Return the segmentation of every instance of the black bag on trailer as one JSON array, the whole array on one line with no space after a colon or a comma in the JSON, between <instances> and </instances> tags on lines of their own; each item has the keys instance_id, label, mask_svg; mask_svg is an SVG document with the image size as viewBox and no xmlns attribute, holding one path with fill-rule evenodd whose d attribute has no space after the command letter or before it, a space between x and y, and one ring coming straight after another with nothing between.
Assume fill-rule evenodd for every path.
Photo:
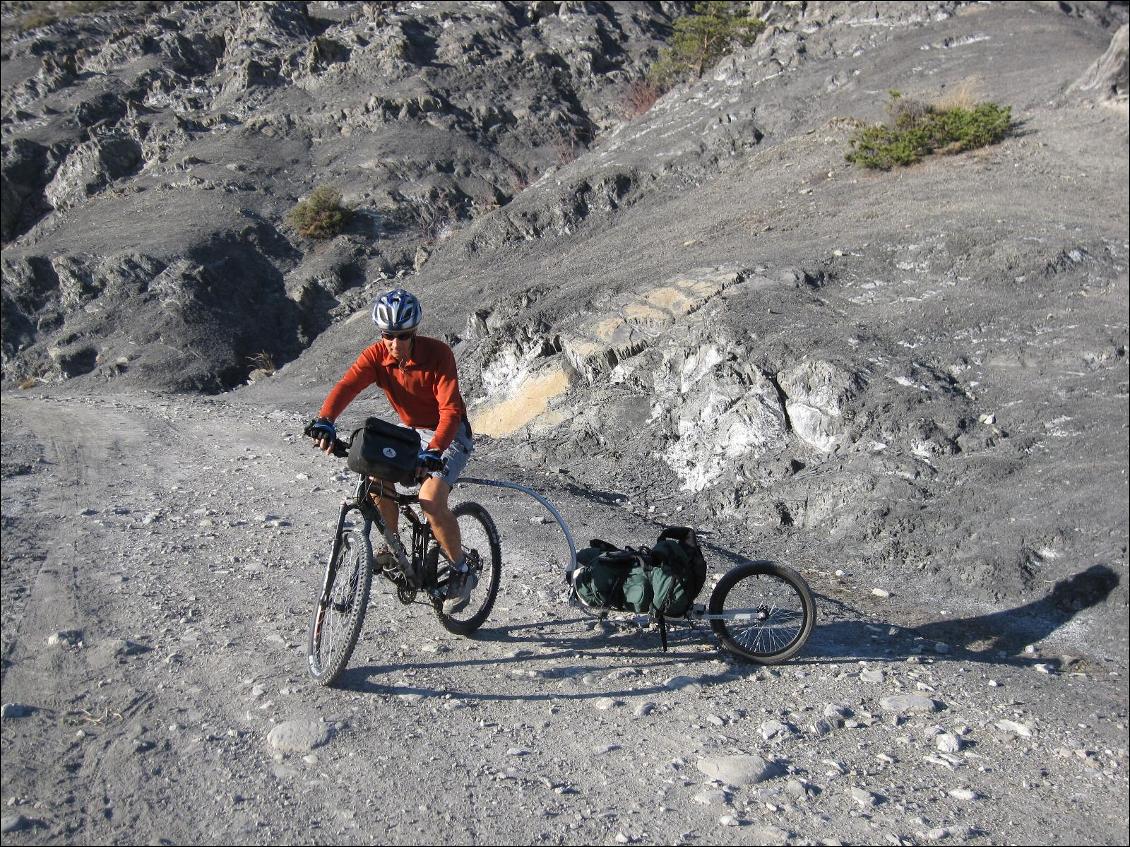
<instances>
[{"instance_id":1,"label":"black bag on trailer","mask_svg":"<svg viewBox=\"0 0 1130 847\"><path fill-rule=\"evenodd\" d=\"M651 610L653 614L674 617L681 617L687 614L704 585L706 579L707 567L693 527L669 527L661 533L656 543L651 549L651 566L648 573L652 588L653 605Z\"/></svg>"},{"instance_id":2,"label":"black bag on trailer","mask_svg":"<svg viewBox=\"0 0 1130 847\"><path fill-rule=\"evenodd\" d=\"M646 551L621 550L603 540L593 539L588 547L577 552L578 567L570 576L578 599L585 605L594 609L608 609L626 611L647 612L651 604L650 590L645 571Z\"/></svg>"},{"instance_id":3,"label":"black bag on trailer","mask_svg":"<svg viewBox=\"0 0 1130 847\"><path fill-rule=\"evenodd\" d=\"M365 426L354 431L347 461L348 467L355 472L391 482L409 485L414 485L421 443L419 434L415 430L395 425L374 417L366 418Z\"/></svg>"},{"instance_id":4,"label":"black bag on trailer","mask_svg":"<svg viewBox=\"0 0 1130 847\"><path fill-rule=\"evenodd\" d=\"M649 613L656 616L681 617L687 614L704 586L707 568L695 531L688 527L670 527L662 531L654 547L619 549L609 543L596 539L577 553L578 569L571 575L577 598L590 607Z\"/></svg>"}]
</instances>

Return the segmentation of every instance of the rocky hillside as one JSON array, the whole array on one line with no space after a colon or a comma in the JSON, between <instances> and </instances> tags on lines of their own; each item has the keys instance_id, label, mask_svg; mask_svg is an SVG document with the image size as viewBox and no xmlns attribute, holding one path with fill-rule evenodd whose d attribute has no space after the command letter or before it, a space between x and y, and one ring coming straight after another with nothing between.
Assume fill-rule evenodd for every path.
<instances>
[{"instance_id":1,"label":"rocky hillside","mask_svg":"<svg viewBox=\"0 0 1130 847\"><path fill-rule=\"evenodd\" d=\"M4 377L10 382L218 391L288 363L244 399L310 410L368 337L366 304L395 277L425 298L431 330L455 342L479 434L502 439L524 467L555 466L647 517L689 520L827 550L884 580L912 579L977 601L1034 596L1093 564L1126 573L1126 5L944 4L754 4L768 25L756 42L646 109L630 96L682 7L644 4L206 4L134 4L4 37ZM867 172L843 160L859 122L881 119L890 89L929 102L996 102L1012 107L1015 126L1003 144L893 172ZM297 199L319 184L337 185L357 211L348 231L326 243L303 240L284 221Z\"/></svg>"},{"instance_id":2,"label":"rocky hillside","mask_svg":"<svg viewBox=\"0 0 1130 847\"><path fill-rule=\"evenodd\" d=\"M766 25L753 43L652 101L646 75L690 3L4 3L2 48L3 716L5 843L396 841L859 843L1124 842L1127 774L1130 164L1126 3L749 3ZM817 593L818 625L804 653L785 669L755 670L717 652L707 632L680 628L667 655L633 621L597 624L560 605L562 544L523 499L467 485L455 493L486 502L503 533L500 601L477 639L447 638L425 610L377 591L342 689L316 690L304 680L305 630L332 512L350 477L304 443L298 431L372 334L367 305L394 284L423 298L427 332L453 344L477 436L473 475L536 485L561 507L577 535L639 545L667 523L694 524L705 539L712 577L748 558L775 559L800 569ZM893 90L907 102L1009 107L1013 124L1000 143L871 172L844 160L857 129L885 119ZM319 186L336 187L354 214L343 233L319 242L299 235L287 215ZM370 391L342 416L345 427L388 408Z\"/></svg>"},{"instance_id":3,"label":"rocky hillside","mask_svg":"<svg viewBox=\"0 0 1130 847\"><path fill-rule=\"evenodd\" d=\"M469 9L458 4L284 3L125 3L18 32L18 4L5 4L3 131L4 381L98 375L150 387L217 391L240 384L257 364L292 360L322 329L367 302L373 282L412 273L453 230L509 202L551 165L573 159L623 120L629 86L643 75L671 21L668 12L645 3L611 4L587 12L576 4L520 3ZM355 213L350 231L331 244L308 243L285 225L287 211L321 184L337 186Z\"/></svg>"},{"instance_id":4,"label":"rocky hillside","mask_svg":"<svg viewBox=\"0 0 1130 847\"><path fill-rule=\"evenodd\" d=\"M643 115L616 128L575 161L555 167L509 204L454 233L411 281L431 307L433 329L457 340L478 433L506 439L503 451L528 468L560 468L587 490L608 492L640 516L710 525L828 566L843 565L871 578L987 603L1044 596L1052 583L1095 566L1117 574L1119 607L1126 604L1127 191L1124 30L1089 7L920 5L830 6L812 6L796 19L768 8L770 26L755 46L722 62L705 80L678 88ZM865 172L843 162L849 138L860 120L881 120L889 89L929 100L970 96L1013 106L1016 128L1001 145L888 173ZM360 315L319 337L311 351L248 396L281 403L304 396L310 409L370 333ZM1106 577L1069 602L1084 605L1111 590Z\"/></svg>"}]
</instances>

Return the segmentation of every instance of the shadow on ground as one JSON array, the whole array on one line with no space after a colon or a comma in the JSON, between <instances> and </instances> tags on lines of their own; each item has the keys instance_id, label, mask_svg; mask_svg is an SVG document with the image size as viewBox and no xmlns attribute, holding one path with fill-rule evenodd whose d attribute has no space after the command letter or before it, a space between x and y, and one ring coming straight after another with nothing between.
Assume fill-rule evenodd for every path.
<instances>
[{"instance_id":1,"label":"shadow on ground","mask_svg":"<svg viewBox=\"0 0 1130 847\"><path fill-rule=\"evenodd\" d=\"M646 629L629 619L601 623L588 616L557 618L551 615L541 622L483 627L475 640L510 647L509 654L410 662L417 671L451 671L457 680L459 668L487 665L530 681L529 692L469 691L455 686L441 688L383 681L406 668L403 662L349 668L337 685L363 693L485 700L558 701L661 695L687 684L708 687L757 674L762 667L723 654L707 623L677 623L668 630L669 650L663 653L656 628ZM1070 659L1025 654L1025 646L1044 640L1083 611L1105 601L1120 582L1117 574L1107 565L1096 565L1056 584L1046 597L1018 607L973 617L941 620L917 626L906 626L895 620L883 620L826 594L815 594L818 612L816 628L802 653L785 666L808 666L849 661L894 662L928 654L932 661L976 662L1027 667L1040 662L1058 671ZM645 669L657 677L653 685L610 690L605 684L586 691L579 680L588 673L598 673L606 682L622 669L626 682L641 683ZM723 671L713 664L705 674L692 669L724 656L730 660ZM673 684L667 682L672 676L681 679ZM694 676L684 676L689 665Z\"/></svg>"},{"instance_id":2,"label":"shadow on ground","mask_svg":"<svg viewBox=\"0 0 1130 847\"><path fill-rule=\"evenodd\" d=\"M1056 584L1045 597L1018 607L978 616L940 620L913 627L902 626L895 621L880 621L834 598L817 595L820 611L831 615L832 619L818 625L800 661L818 662L856 659L874 661L895 661L928 652L933 659L1024 666L1040 662L1058 670L1064 664L1064 657L1043 657L1024 653L1025 647L1046 639L1084 610L1104 602L1119 583L1118 574L1106 565L1095 565Z\"/></svg>"},{"instance_id":3,"label":"shadow on ground","mask_svg":"<svg viewBox=\"0 0 1130 847\"><path fill-rule=\"evenodd\" d=\"M404 671L405 663L352 666L340 679L337 686L358 692L431 697L471 698L481 701L565 701L669 694L687 684L706 687L757 672L757 666L745 665L686 676L688 666L714 661L719 655L707 648L712 637L703 624L674 626L668 632L669 650L662 652L658 631L641 627L629 621L601 624L588 617L574 617L481 629L474 640L512 647L509 655L412 662L411 667L419 671L454 671L457 680L459 668L487 665L520 678L528 674L530 693L461 690L456 686L442 688L380 682L387 675ZM653 685L614 689L604 686L581 690L581 677L593 672L606 681L618 671L625 671L625 683L649 679L641 673L646 670L658 677ZM562 686L564 680L576 680L575 686ZM539 667L535 670L523 667L536 663ZM544 664L556 660L560 662L547 668ZM577 631L588 623L592 628Z\"/></svg>"}]
</instances>

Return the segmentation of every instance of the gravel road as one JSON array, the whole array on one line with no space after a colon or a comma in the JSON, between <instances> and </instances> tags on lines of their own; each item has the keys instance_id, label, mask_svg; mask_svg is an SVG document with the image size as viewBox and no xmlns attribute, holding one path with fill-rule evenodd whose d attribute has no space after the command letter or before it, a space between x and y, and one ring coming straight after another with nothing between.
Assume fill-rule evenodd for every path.
<instances>
[{"instance_id":1,"label":"gravel road","mask_svg":"<svg viewBox=\"0 0 1130 847\"><path fill-rule=\"evenodd\" d=\"M801 657L774 669L737 663L719 650L710 630L677 627L667 654L636 618L597 623L563 603L560 575L568 547L535 505L514 493L461 487L456 495L485 503L503 537L503 583L493 615L475 639L446 634L426 606L402 606L377 582L357 650L339 688L319 689L305 676L305 630L337 504L350 477L301 442L297 412L240 406L235 400L139 395L57 395L3 397L3 830L5 843L318 843L366 840L402 843L1125 843L1127 835L1127 653L1087 647L1097 620L1086 609L1055 613L1051 606L1011 610L1029 629L915 596L912 586L872 586L863 575L825 571L809 552L797 563L818 594L819 626ZM583 540L596 533L619 543L647 541L657 527L606 495L577 488L551 472L523 481L548 493ZM723 532L706 532L714 577L751 551ZM485 478L507 471L502 453L486 443L474 471Z\"/></svg>"}]
</instances>

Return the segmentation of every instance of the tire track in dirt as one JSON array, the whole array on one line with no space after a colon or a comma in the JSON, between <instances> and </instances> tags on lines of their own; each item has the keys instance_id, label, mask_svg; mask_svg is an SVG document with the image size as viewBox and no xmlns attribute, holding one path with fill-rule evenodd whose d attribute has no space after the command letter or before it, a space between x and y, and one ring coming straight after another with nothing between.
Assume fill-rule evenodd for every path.
<instances>
[{"instance_id":1,"label":"tire track in dirt","mask_svg":"<svg viewBox=\"0 0 1130 847\"><path fill-rule=\"evenodd\" d=\"M91 518L112 501L111 490L143 472L130 458L153 438L155 424L102 407L91 409L83 404L16 400L23 423L45 449L46 467L40 475L34 501L25 512L41 557L10 641L6 644L3 677L5 699L41 711L49 721L44 733L5 737L5 782L22 773L44 795L62 797L61 806L71 808L68 831L86 831L92 820L104 816L106 804L98 801L115 777L104 772L113 760L103 757L105 744L84 742L90 735L145 714L153 702L153 695L137 691L124 709L95 705L91 694L102 684L95 682L113 656L101 650L103 637L114 630L113 614L118 604L108 593L99 576L108 558L103 537L108 531ZM48 643L48 635L57 632L75 633L56 644ZM74 792L76 774L87 789ZM48 760L60 764L58 768L43 767Z\"/></svg>"}]
</instances>

